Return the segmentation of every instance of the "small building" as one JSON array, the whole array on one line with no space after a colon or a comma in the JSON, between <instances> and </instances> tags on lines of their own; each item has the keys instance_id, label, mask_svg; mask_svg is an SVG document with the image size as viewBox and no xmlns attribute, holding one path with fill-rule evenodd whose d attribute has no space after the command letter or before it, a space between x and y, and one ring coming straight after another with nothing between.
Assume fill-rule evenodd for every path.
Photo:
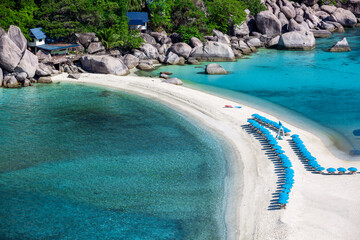
<instances>
[{"instance_id":1,"label":"small building","mask_svg":"<svg viewBox=\"0 0 360 240\"><path fill-rule=\"evenodd\" d=\"M37 46L44 45L45 43L46 36L44 32L40 29L43 29L40 27L38 28L30 29L29 35L31 39L32 40L28 40L28 46L30 47L34 47L36 48Z\"/></svg>"},{"instance_id":2,"label":"small building","mask_svg":"<svg viewBox=\"0 0 360 240\"><path fill-rule=\"evenodd\" d=\"M127 12L127 16L129 19L129 26L131 30L147 31L147 23L149 22L148 13L146 12Z\"/></svg>"},{"instance_id":3,"label":"small building","mask_svg":"<svg viewBox=\"0 0 360 240\"><path fill-rule=\"evenodd\" d=\"M75 52L77 47L80 45L76 44L58 43L48 44L47 45L45 41L47 37L45 33L41 30L42 28L40 27L38 28L30 29L29 35L31 39L30 42L28 39L28 46L34 48L34 52L37 53L38 49L40 49L51 54L52 56L57 55L65 55L69 53L69 49L73 49Z\"/></svg>"}]
</instances>

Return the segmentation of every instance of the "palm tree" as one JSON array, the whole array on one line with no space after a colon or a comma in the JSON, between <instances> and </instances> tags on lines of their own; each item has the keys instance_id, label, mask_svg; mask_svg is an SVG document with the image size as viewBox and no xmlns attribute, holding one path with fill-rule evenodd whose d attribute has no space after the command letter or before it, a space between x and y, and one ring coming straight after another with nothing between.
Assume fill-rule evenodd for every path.
<instances>
[{"instance_id":1,"label":"palm tree","mask_svg":"<svg viewBox=\"0 0 360 240\"><path fill-rule=\"evenodd\" d=\"M112 28L108 28L100 31L99 34L98 34L102 43L107 50L123 45L123 41L120 40L120 35L116 34L114 30Z\"/></svg>"}]
</instances>

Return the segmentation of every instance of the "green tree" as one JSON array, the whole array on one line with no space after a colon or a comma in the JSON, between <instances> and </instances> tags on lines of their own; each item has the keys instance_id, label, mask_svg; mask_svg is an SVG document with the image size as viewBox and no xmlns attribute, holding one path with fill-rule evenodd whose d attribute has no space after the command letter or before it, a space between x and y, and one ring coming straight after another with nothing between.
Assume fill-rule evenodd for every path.
<instances>
[{"instance_id":1,"label":"green tree","mask_svg":"<svg viewBox=\"0 0 360 240\"><path fill-rule=\"evenodd\" d=\"M245 7L244 3L237 0L211 0L213 1L208 0L207 3L209 18L209 27L213 29L217 29L225 33L228 31L233 24L241 24L246 18Z\"/></svg>"},{"instance_id":2,"label":"green tree","mask_svg":"<svg viewBox=\"0 0 360 240\"><path fill-rule=\"evenodd\" d=\"M150 12L151 20L149 25L155 30L171 30L173 26L172 19L171 21L172 6L174 5L174 1L172 0L148 0L150 1L146 4Z\"/></svg>"},{"instance_id":3,"label":"green tree","mask_svg":"<svg viewBox=\"0 0 360 240\"><path fill-rule=\"evenodd\" d=\"M131 11L141 11L145 6L145 2L147 1L143 0L128 0L128 10Z\"/></svg>"},{"instance_id":4,"label":"green tree","mask_svg":"<svg viewBox=\"0 0 360 240\"><path fill-rule=\"evenodd\" d=\"M260 1L262 0L240 0L243 2L247 9L249 9L251 14L253 15L257 15L256 14L267 9L265 5Z\"/></svg>"}]
</instances>

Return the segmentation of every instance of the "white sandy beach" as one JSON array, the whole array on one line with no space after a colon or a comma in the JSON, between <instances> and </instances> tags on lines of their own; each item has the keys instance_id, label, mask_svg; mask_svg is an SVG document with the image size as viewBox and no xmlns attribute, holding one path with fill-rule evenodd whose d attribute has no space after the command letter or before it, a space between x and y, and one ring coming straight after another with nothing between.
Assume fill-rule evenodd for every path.
<instances>
[{"instance_id":1,"label":"white sandy beach","mask_svg":"<svg viewBox=\"0 0 360 240\"><path fill-rule=\"evenodd\" d=\"M233 151L234 159L229 165L231 173L236 175L237 182L233 183L227 209L226 219L229 239L297 239L301 240L310 239L337 239L356 240L360 239L360 175L321 175L308 172L288 143L289 137L279 142L292 162L295 173L295 183L290 196L289 203L285 210L268 210L277 187L278 176L276 174L274 164L268 157L259 140L244 127L252 114L257 113L276 121L280 119L255 109L245 106L240 102L235 102L183 86L178 86L162 83L161 79L131 76L120 76L96 74L82 74L79 80L67 78L67 74L62 74L51 78L55 81L65 81L105 86L119 89L146 97L163 103L197 120L205 127L221 135ZM297 128L290 123L282 121L285 126L292 130L292 134L299 134L304 143L322 166L327 167L355 167L360 169L360 162L350 162L335 157L327 148L320 138L302 129ZM242 108L224 108L225 105L242 106Z\"/></svg>"}]
</instances>

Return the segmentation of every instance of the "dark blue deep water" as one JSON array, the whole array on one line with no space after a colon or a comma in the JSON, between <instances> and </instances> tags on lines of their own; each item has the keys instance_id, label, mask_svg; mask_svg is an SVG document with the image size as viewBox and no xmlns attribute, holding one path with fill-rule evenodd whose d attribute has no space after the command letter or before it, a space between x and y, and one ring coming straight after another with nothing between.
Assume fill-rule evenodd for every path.
<instances>
[{"instance_id":1,"label":"dark blue deep water","mask_svg":"<svg viewBox=\"0 0 360 240\"><path fill-rule=\"evenodd\" d=\"M203 89L209 90L209 86L214 87L210 91L254 103L254 106L262 108L271 113L277 113L273 106L277 106L288 111L288 115L296 116L300 122L310 120L323 126L331 133L335 132L343 137L343 140L350 143L344 150L360 149L360 137L353 136L353 131L360 128L360 27L352 29L346 29L346 33L334 33L331 38L321 39L316 39L316 49L312 51L283 51L262 49L257 53L234 62L218 63L231 73L227 75L218 76L204 75L204 69L189 65L185 66L170 66L162 67L155 72L156 76L160 71L172 71L174 75ZM352 52L334 53L324 51L346 36ZM222 89L231 90L225 93Z\"/></svg>"},{"instance_id":2,"label":"dark blue deep water","mask_svg":"<svg viewBox=\"0 0 360 240\"><path fill-rule=\"evenodd\" d=\"M225 231L223 210L224 184L226 165L224 152L218 140L192 122L164 105L139 97L102 88L70 84L55 84L19 89L0 89L0 239L224 239L226 235Z\"/></svg>"}]
</instances>

